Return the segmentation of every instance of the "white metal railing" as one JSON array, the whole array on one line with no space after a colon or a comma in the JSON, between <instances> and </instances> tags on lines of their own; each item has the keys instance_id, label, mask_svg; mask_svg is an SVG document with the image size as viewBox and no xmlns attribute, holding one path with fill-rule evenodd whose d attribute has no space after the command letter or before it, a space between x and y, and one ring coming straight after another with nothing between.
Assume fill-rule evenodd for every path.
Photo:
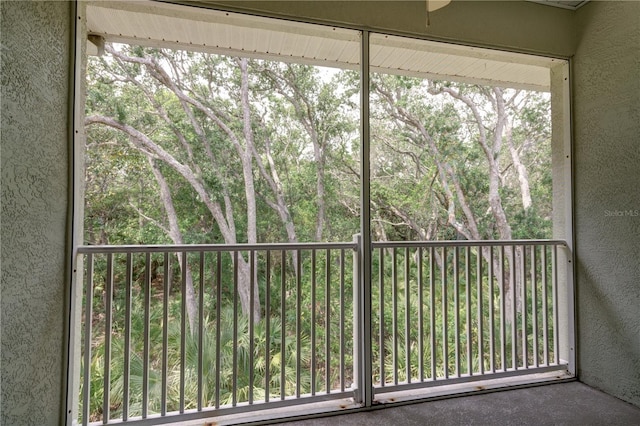
<instances>
[{"instance_id":1,"label":"white metal railing","mask_svg":"<svg viewBox=\"0 0 640 426\"><path fill-rule=\"evenodd\" d=\"M355 396L354 391L363 387L358 365L359 337L370 341L373 397L391 391L561 368L558 318L558 252L567 244L552 240L491 241L372 242L372 283L364 283L360 271L360 238L343 243L136 246L81 246L77 251L84 272L79 423L125 423L148 424L191 419ZM372 314L370 336L359 336L358 295L367 294L361 287L370 285Z\"/></svg>"},{"instance_id":2,"label":"white metal railing","mask_svg":"<svg viewBox=\"0 0 640 426\"><path fill-rule=\"evenodd\" d=\"M182 420L211 416L215 412L233 413L352 396L352 323L353 253L357 243L320 243L314 244L139 246L82 246L77 252L84 257L83 359L80 420L82 424L136 421L149 424L167 421L167 415ZM252 308L243 314L241 299L242 286L257 287L258 293L248 291L252 307L258 294L260 320Z\"/></svg>"},{"instance_id":3,"label":"white metal railing","mask_svg":"<svg viewBox=\"0 0 640 426\"><path fill-rule=\"evenodd\" d=\"M372 290L373 308L373 375L376 394L415 387L476 380L562 368L565 364L560 359L558 314L558 250L566 248L564 241L540 240L504 241L374 242L373 267L372 277L378 281Z\"/></svg>"}]
</instances>

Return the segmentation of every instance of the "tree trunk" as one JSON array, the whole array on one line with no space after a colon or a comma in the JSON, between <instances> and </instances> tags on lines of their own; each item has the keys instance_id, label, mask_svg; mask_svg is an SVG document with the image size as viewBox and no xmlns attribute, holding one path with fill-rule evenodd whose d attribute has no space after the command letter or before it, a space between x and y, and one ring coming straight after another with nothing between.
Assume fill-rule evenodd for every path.
<instances>
[{"instance_id":1,"label":"tree trunk","mask_svg":"<svg viewBox=\"0 0 640 426\"><path fill-rule=\"evenodd\" d=\"M312 143L314 150L314 159L316 166L316 202L317 208L316 223L314 235L315 241L322 241L326 221L325 180L325 166L326 160L325 149L325 145L321 140L318 130L318 124L312 113L314 107L309 100L304 90L300 87L298 82L291 76L279 74L274 71L266 68L264 72L273 84L276 90L288 100L294 108L299 121L302 125L307 133ZM291 68L288 70L294 72ZM292 90L290 94L288 90Z\"/></svg>"},{"instance_id":2,"label":"tree trunk","mask_svg":"<svg viewBox=\"0 0 640 426\"><path fill-rule=\"evenodd\" d=\"M254 136L252 126L251 112L249 100L249 90L248 59L242 58L237 61L241 72L241 98L243 125L243 130L245 142L244 150L240 150L241 155L245 189L245 194L247 206L247 237L249 245L257 243L257 229L256 216L257 212L256 201L256 194L253 173ZM260 321L261 317L261 311L259 295L259 291L257 283L257 267L254 274L242 287L244 291L245 286L248 291L242 296L246 299L246 305L253 309L253 318L256 323ZM251 273L248 263L242 270L244 278L250 277ZM251 306L251 293L253 293L253 306Z\"/></svg>"},{"instance_id":3,"label":"tree trunk","mask_svg":"<svg viewBox=\"0 0 640 426\"><path fill-rule=\"evenodd\" d=\"M527 170L520 158L520 154L516 148L513 140L512 129L509 124L506 129L506 136L512 160L517 173L521 191L523 209L526 211L532 206L532 200L530 190L528 174Z\"/></svg>"},{"instance_id":4,"label":"tree trunk","mask_svg":"<svg viewBox=\"0 0 640 426\"><path fill-rule=\"evenodd\" d=\"M182 176L193 188L198 194L218 225L226 244L236 244L236 236L230 227L219 203L212 200L202 182L191 169L178 161L171 155L145 135L133 127L119 122L111 118L102 116L91 116L85 118L85 125L98 124L107 125L128 135L133 146L149 158L162 160ZM250 280L245 278L249 276L249 265L241 255L238 259L239 280L238 287L243 313L249 316L250 306L249 286ZM254 320L258 321L260 317L260 310L259 299L255 296L258 287L254 285Z\"/></svg>"},{"instance_id":5,"label":"tree trunk","mask_svg":"<svg viewBox=\"0 0 640 426\"><path fill-rule=\"evenodd\" d=\"M154 160L148 157L148 161L158 184L160 188L160 197L162 201L169 225L168 233L174 244L179 245L184 244L183 236L179 228L177 216L174 206L169 186ZM184 276L186 281L186 295L183 295L186 299L187 312L190 332L192 336L196 333L196 320L198 313L198 305L195 296L192 274L188 265L184 264L182 255L178 253L178 261L181 272Z\"/></svg>"}]
</instances>

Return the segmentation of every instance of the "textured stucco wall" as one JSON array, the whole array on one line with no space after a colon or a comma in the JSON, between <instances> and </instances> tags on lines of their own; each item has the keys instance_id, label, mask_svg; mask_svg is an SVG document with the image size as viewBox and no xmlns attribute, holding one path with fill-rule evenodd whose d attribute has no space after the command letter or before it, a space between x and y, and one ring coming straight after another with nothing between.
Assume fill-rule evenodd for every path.
<instances>
[{"instance_id":1,"label":"textured stucco wall","mask_svg":"<svg viewBox=\"0 0 640 426\"><path fill-rule=\"evenodd\" d=\"M68 142L67 123L68 115L69 55L71 19L69 2L50 2L1 1L2 38L1 189L1 387L0 425L53 425L59 423L63 388L63 345L65 325L65 253L67 204Z\"/></svg>"},{"instance_id":2,"label":"textured stucco wall","mask_svg":"<svg viewBox=\"0 0 640 426\"><path fill-rule=\"evenodd\" d=\"M640 117L640 2L590 2L578 11L579 42L574 61L575 177L575 211L578 307L578 372L580 380L615 396L640 406Z\"/></svg>"}]
</instances>

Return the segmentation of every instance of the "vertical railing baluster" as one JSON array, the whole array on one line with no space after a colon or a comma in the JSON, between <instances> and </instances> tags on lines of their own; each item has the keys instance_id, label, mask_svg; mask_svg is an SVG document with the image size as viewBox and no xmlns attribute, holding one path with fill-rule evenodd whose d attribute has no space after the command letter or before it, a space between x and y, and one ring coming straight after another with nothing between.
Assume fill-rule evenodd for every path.
<instances>
[{"instance_id":1,"label":"vertical railing baluster","mask_svg":"<svg viewBox=\"0 0 640 426\"><path fill-rule=\"evenodd\" d=\"M234 249L233 254L233 326L232 365L233 376L232 381L232 406L236 407L237 403L238 378L237 376L238 366L238 304L239 282L239 251ZM252 309L253 307L248 308Z\"/></svg>"},{"instance_id":2,"label":"vertical railing baluster","mask_svg":"<svg viewBox=\"0 0 640 426\"><path fill-rule=\"evenodd\" d=\"M325 294L325 346L325 378L326 392L328 395L331 391L331 384L330 380L331 374L331 361L330 356L331 352L330 339L331 327L330 318L331 320L330 311L330 303L331 299L330 294L331 272L331 258L330 249L326 249Z\"/></svg>"},{"instance_id":3,"label":"vertical railing baluster","mask_svg":"<svg viewBox=\"0 0 640 426\"><path fill-rule=\"evenodd\" d=\"M296 398L300 398L301 386L301 336L302 332L301 317L302 314L301 309L301 256L301 251L296 249L296 327Z\"/></svg>"},{"instance_id":4,"label":"vertical railing baluster","mask_svg":"<svg viewBox=\"0 0 640 426\"><path fill-rule=\"evenodd\" d=\"M310 327L311 339L311 378L310 376L311 384L311 395L316 395L316 323L316 286L317 282L316 272L317 266L316 249L312 249L311 252L311 322Z\"/></svg>"},{"instance_id":5,"label":"vertical railing baluster","mask_svg":"<svg viewBox=\"0 0 640 426\"><path fill-rule=\"evenodd\" d=\"M424 300L423 289L423 246L418 247L417 260L417 271L418 301L418 358L419 378L420 382L423 382L425 377L424 372L424 313L423 304Z\"/></svg>"},{"instance_id":6,"label":"vertical railing baluster","mask_svg":"<svg viewBox=\"0 0 640 426\"><path fill-rule=\"evenodd\" d=\"M163 286L163 332L162 355L162 374L161 409L161 415L165 417L167 410L167 390L168 383L167 379L168 369L168 322L169 318L168 314L169 300L169 292L171 283L170 268L170 258L168 252L164 252L163 267L164 265Z\"/></svg>"},{"instance_id":7,"label":"vertical railing baluster","mask_svg":"<svg viewBox=\"0 0 640 426\"><path fill-rule=\"evenodd\" d=\"M522 293L521 292L522 320L521 326L522 342L521 340L522 347L523 367L528 369L528 347L527 324L527 299L526 270L527 254L526 256L527 246L522 246L521 267Z\"/></svg>"},{"instance_id":8,"label":"vertical railing baluster","mask_svg":"<svg viewBox=\"0 0 640 426\"><path fill-rule=\"evenodd\" d=\"M471 246L465 246L465 292L466 314L466 339L467 361L467 372L469 376L473 376L472 341L472 335L471 330L472 326L471 319L472 315L471 308L471 285L470 281L471 273Z\"/></svg>"},{"instance_id":9,"label":"vertical railing baluster","mask_svg":"<svg viewBox=\"0 0 640 426\"><path fill-rule=\"evenodd\" d=\"M557 245L554 245L552 252L552 287L553 319L554 327L553 331L554 345L553 352L554 350L554 360L556 365L558 365L560 360L559 355L559 330L558 307L558 268L557 261L558 263L557 249Z\"/></svg>"},{"instance_id":10,"label":"vertical railing baluster","mask_svg":"<svg viewBox=\"0 0 640 426\"><path fill-rule=\"evenodd\" d=\"M411 360L410 355L411 355L410 332L410 280L410 265L409 261L410 255L408 247L405 247L404 260L405 272L404 270L405 298L405 361L406 379L407 383L411 383Z\"/></svg>"},{"instance_id":11,"label":"vertical railing baluster","mask_svg":"<svg viewBox=\"0 0 640 426\"><path fill-rule=\"evenodd\" d=\"M110 384L111 378L110 374L111 368L111 348L112 326L112 309L113 289L114 285L113 278L113 253L107 253L107 263L105 289L105 347L104 364L103 403L103 424L107 424L110 419Z\"/></svg>"},{"instance_id":12,"label":"vertical railing baluster","mask_svg":"<svg viewBox=\"0 0 640 426\"><path fill-rule=\"evenodd\" d=\"M93 336L92 336L93 303L94 293L93 289L94 283L94 277L93 273L94 265L93 254L89 252L86 256L86 279L85 302L85 317L84 340L83 380L82 424L86 426L89 422L91 385L91 363L92 357L91 353Z\"/></svg>"},{"instance_id":13,"label":"vertical railing baluster","mask_svg":"<svg viewBox=\"0 0 640 426\"><path fill-rule=\"evenodd\" d=\"M517 285L516 278L516 267L517 263L516 249L515 245L511 245L511 254L510 277L510 281L511 285L510 289L511 297L511 314L512 318L511 325L512 355L512 368L516 371L518 367L517 358L517 310L516 289Z\"/></svg>"},{"instance_id":14,"label":"vertical railing baluster","mask_svg":"<svg viewBox=\"0 0 640 426\"><path fill-rule=\"evenodd\" d=\"M392 332L393 350L392 354L393 364L393 382L396 386L398 383L398 335L397 312L397 252L396 248L392 248L392 320Z\"/></svg>"},{"instance_id":15,"label":"vertical railing baluster","mask_svg":"<svg viewBox=\"0 0 640 426\"><path fill-rule=\"evenodd\" d=\"M215 408L219 409L220 405L221 371L221 336L222 310L221 306L222 302L222 252L217 250L216 257L216 269L215 273L216 291L216 343L215 347L216 352L215 365Z\"/></svg>"},{"instance_id":16,"label":"vertical railing baluster","mask_svg":"<svg viewBox=\"0 0 640 426\"><path fill-rule=\"evenodd\" d=\"M549 365L549 353L548 330L548 295L547 264L547 246L543 244L542 249L541 269L542 273L542 290L543 334L543 363L545 366Z\"/></svg>"},{"instance_id":17,"label":"vertical railing baluster","mask_svg":"<svg viewBox=\"0 0 640 426\"><path fill-rule=\"evenodd\" d=\"M284 400L286 396L285 393L285 381L286 337L286 313L285 315L286 304L286 251L282 249L280 253L281 257L281 302L280 311L281 319L280 366L280 399Z\"/></svg>"},{"instance_id":18,"label":"vertical railing baluster","mask_svg":"<svg viewBox=\"0 0 640 426\"><path fill-rule=\"evenodd\" d=\"M270 398L271 363L270 365L271 357L271 297L270 299L271 291L271 250L266 250L265 269L266 279L265 286L265 362L265 402L268 403Z\"/></svg>"},{"instance_id":19,"label":"vertical railing baluster","mask_svg":"<svg viewBox=\"0 0 640 426\"><path fill-rule=\"evenodd\" d=\"M254 380L255 376L254 365L254 352L255 348L254 337L254 324L255 320L254 307L255 302L254 287L258 285L255 280L256 268L256 250L249 250L248 253L250 265L249 290L250 288L249 303L250 308L249 311L249 322L248 326L249 330L249 372L248 395L248 403L253 405L254 393Z\"/></svg>"},{"instance_id":20,"label":"vertical railing baluster","mask_svg":"<svg viewBox=\"0 0 640 426\"><path fill-rule=\"evenodd\" d=\"M123 356L124 360L123 383L122 417L123 421L127 421L129 417L130 382L131 360L131 305L133 269L132 266L132 253L126 253L126 260L125 287L125 313L124 336L124 343Z\"/></svg>"},{"instance_id":21,"label":"vertical railing baluster","mask_svg":"<svg viewBox=\"0 0 640 426\"><path fill-rule=\"evenodd\" d=\"M198 373L197 383L197 410L201 411L203 407L203 353L204 331L204 273L205 255L204 251L199 251L199 278L198 311L198 365L197 369Z\"/></svg>"},{"instance_id":22,"label":"vertical railing baluster","mask_svg":"<svg viewBox=\"0 0 640 426\"><path fill-rule=\"evenodd\" d=\"M430 263L429 267L430 271L430 345L431 367L432 380L437 380L436 361L436 341L435 330L436 326L435 317L435 275L434 277L435 269L435 257L434 246L429 246Z\"/></svg>"},{"instance_id":23,"label":"vertical railing baluster","mask_svg":"<svg viewBox=\"0 0 640 426\"><path fill-rule=\"evenodd\" d=\"M490 246L489 249L488 270L489 288L489 295L488 299L489 307L489 333L490 355L490 371L495 374L495 328L494 295L495 288L494 285L494 270L493 266L494 250L494 246Z\"/></svg>"},{"instance_id":24,"label":"vertical railing baluster","mask_svg":"<svg viewBox=\"0 0 640 426\"><path fill-rule=\"evenodd\" d=\"M187 259L187 252L183 250L181 254L182 261L181 284L181 303L180 307L181 311L180 317L181 321L180 344L180 366L179 411L180 413L184 413L185 407L185 391L186 357L186 333L187 317L186 311L187 287L187 272L188 268Z\"/></svg>"},{"instance_id":25,"label":"vertical railing baluster","mask_svg":"<svg viewBox=\"0 0 640 426\"><path fill-rule=\"evenodd\" d=\"M386 384L385 367L385 304L384 281L384 248L379 248L379 346L380 384L383 388Z\"/></svg>"},{"instance_id":26,"label":"vertical railing baluster","mask_svg":"<svg viewBox=\"0 0 640 426\"><path fill-rule=\"evenodd\" d=\"M499 259L500 271L500 281L499 285L500 301L500 322L501 356L501 367L503 371L507 371L506 356L506 329L505 294L505 260L504 262L505 254L505 247L504 245L500 247Z\"/></svg>"},{"instance_id":27,"label":"vertical railing baluster","mask_svg":"<svg viewBox=\"0 0 640 426\"><path fill-rule=\"evenodd\" d=\"M340 317L339 321L340 335L340 391L344 393L345 387L345 302L344 298L345 276L345 254L344 249L340 249L340 303L339 301L340 309Z\"/></svg>"},{"instance_id":28,"label":"vertical railing baluster","mask_svg":"<svg viewBox=\"0 0 640 426\"><path fill-rule=\"evenodd\" d=\"M483 324L483 288L482 290L483 282L483 270L482 266L483 260L483 250L481 246L477 246L477 251L477 296L477 302L478 334L478 350L479 372L480 374L484 374L484 360L483 343L484 339Z\"/></svg>"},{"instance_id":29,"label":"vertical railing baluster","mask_svg":"<svg viewBox=\"0 0 640 426\"><path fill-rule=\"evenodd\" d=\"M145 273L144 296L144 314L143 337L143 367L142 390L142 410L141 414L143 419L147 418L149 402L149 374L150 352L150 316L151 286L152 282L151 275L151 255L149 251L145 255Z\"/></svg>"},{"instance_id":30,"label":"vertical railing baluster","mask_svg":"<svg viewBox=\"0 0 640 426\"><path fill-rule=\"evenodd\" d=\"M537 302L537 266L536 245L531 245L531 276L532 296L532 300L531 304L532 308L532 330L533 336L532 343L533 345L532 349L533 353L533 364L537 367L539 366L538 347L538 318L537 311L538 313Z\"/></svg>"},{"instance_id":31,"label":"vertical railing baluster","mask_svg":"<svg viewBox=\"0 0 640 426\"><path fill-rule=\"evenodd\" d=\"M442 343L443 359L444 377L445 379L449 378L449 367L448 344L448 292L447 285L448 287L447 272L448 267L447 264L448 260L447 247L443 245L442 250L441 282L442 286L442 319L443 327Z\"/></svg>"},{"instance_id":32,"label":"vertical railing baluster","mask_svg":"<svg viewBox=\"0 0 640 426\"><path fill-rule=\"evenodd\" d=\"M459 312L460 308L459 293L459 247L453 247L454 265L453 264L454 277L454 300L455 314L454 318L455 336L455 373L456 377L460 377L460 318Z\"/></svg>"}]
</instances>

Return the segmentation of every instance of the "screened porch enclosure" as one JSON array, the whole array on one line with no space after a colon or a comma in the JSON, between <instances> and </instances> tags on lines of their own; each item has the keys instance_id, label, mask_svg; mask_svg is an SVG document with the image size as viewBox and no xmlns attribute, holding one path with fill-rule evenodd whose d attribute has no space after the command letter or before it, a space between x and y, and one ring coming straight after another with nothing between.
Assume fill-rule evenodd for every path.
<instances>
[{"instance_id":1,"label":"screened porch enclosure","mask_svg":"<svg viewBox=\"0 0 640 426\"><path fill-rule=\"evenodd\" d=\"M86 28L85 51L91 57L84 120L86 133L76 141L87 165L86 182L75 183L93 198L76 212L85 222L77 225L75 247L72 318L74 322L70 404L76 424L155 424L213 418L229 423L254 416L286 417L295 413L366 409L374 405L527 383L564 380L574 376L572 221L567 63L563 60L441 43L355 29L304 23L147 1L86 4L78 13ZM142 224L139 232L126 234L118 224L125 220ZM109 203L119 206L101 216L94 213ZM106 178L115 178L124 189L112 190ZM180 216L180 206L189 206L191 217ZM144 172L156 179L143 182ZM85 74L81 60L76 71Z\"/></svg>"}]
</instances>

